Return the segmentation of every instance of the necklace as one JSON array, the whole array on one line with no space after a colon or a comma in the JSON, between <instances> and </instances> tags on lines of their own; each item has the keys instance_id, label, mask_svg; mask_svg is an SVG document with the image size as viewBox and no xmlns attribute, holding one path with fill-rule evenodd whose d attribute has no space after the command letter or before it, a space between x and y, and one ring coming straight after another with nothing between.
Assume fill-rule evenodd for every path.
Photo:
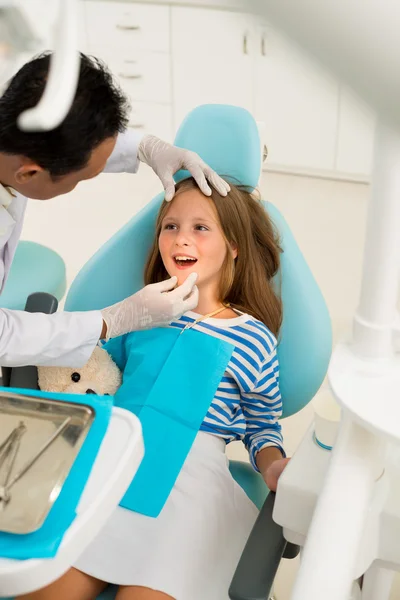
<instances>
[{"instance_id":1,"label":"necklace","mask_svg":"<svg viewBox=\"0 0 400 600\"><path fill-rule=\"evenodd\" d=\"M186 330L193 327L194 326L198 323L206 319L214 316L220 313L225 310L225 309L230 307L230 303L224 305L220 308L212 312L205 315L200 316L199 318L192 322L187 323L180 333L180 335Z\"/></svg>"}]
</instances>

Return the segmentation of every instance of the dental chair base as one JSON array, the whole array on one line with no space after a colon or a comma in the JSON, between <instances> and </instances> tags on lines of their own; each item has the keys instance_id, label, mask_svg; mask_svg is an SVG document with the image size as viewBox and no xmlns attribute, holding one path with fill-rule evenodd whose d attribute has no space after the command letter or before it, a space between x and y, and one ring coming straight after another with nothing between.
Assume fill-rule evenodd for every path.
<instances>
[{"instance_id":1,"label":"dental chair base","mask_svg":"<svg viewBox=\"0 0 400 600\"><path fill-rule=\"evenodd\" d=\"M353 580L363 577L361 596L362 600L389 600L393 571L400 571L400 474L393 465L386 463L384 472L375 485L374 496L356 561L354 567ZM332 453L316 444L313 425L307 432L296 452L280 479L273 514L274 521L283 527L284 536L287 541L304 547L317 501L324 484ZM341 492L346 495L346 488Z\"/></svg>"}]
</instances>

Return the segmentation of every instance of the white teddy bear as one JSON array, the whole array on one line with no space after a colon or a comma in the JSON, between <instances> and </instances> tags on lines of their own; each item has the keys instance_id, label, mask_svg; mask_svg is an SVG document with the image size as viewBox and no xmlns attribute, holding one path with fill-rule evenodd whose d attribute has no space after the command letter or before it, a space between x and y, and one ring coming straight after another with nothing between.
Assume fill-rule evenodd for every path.
<instances>
[{"instance_id":1,"label":"white teddy bear","mask_svg":"<svg viewBox=\"0 0 400 600\"><path fill-rule=\"evenodd\" d=\"M119 369L110 356L105 350L98 346L94 350L88 362L83 367L78 369L59 367L38 367L38 379L39 387L42 391L81 394L114 395L121 384L122 377Z\"/></svg>"}]
</instances>

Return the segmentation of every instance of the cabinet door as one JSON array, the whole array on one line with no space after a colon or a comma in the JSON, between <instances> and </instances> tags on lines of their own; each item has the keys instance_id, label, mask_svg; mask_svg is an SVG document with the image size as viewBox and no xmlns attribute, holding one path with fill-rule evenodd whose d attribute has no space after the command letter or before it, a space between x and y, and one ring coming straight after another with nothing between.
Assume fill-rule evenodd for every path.
<instances>
[{"instance_id":1,"label":"cabinet door","mask_svg":"<svg viewBox=\"0 0 400 600\"><path fill-rule=\"evenodd\" d=\"M86 27L89 46L99 52L100 57L104 49L109 55L110 51L124 58L135 58L135 54L139 51L169 52L169 7L131 2L110 2L85 0L84 5L86 17Z\"/></svg>"},{"instance_id":2,"label":"cabinet door","mask_svg":"<svg viewBox=\"0 0 400 600\"><path fill-rule=\"evenodd\" d=\"M149 102L132 102L132 109L129 120L128 128L137 130L139 133L155 135L164 140L172 143L174 137L172 129L171 105L158 104Z\"/></svg>"},{"instance_id":3,"label":"cabinet door","mask_svg":"<svg viewBox=\"0 0 400 600\"><path fill-rule=\"evenodd\" d=\"M269 153L268 164L297 168L333 170L335 162L335 149L337 126L338 98L338 84L326 71L277 31L265 24L257 26L258 48L255 69L255 117L265 123L265 140Z\"/></svg>"},{"instance_id":4,"label":"cabinet door","mask_svg":"<svg viewBox=\"0 0 400 600\"><path fill-rule=\"evenodd\" d=\"M101 55L92 50L93 55L100 56L106 62L114 77L132 102L136 101L141 102L151 102L163 104L171 104L171 81L170 56L164 53L148 52L136 53L134 59L126 59L121 56L116 56L111 53L108 57L106 51Z\"/></svg>"},{"instance_id":5,"label":"cabinet door","mask_svg":"<svg viewBox=\"0 0 400 600\"><path fill-rule=\"evenodd\" d=\"M253 48L254 38L252 34L254 29L253 16L241 13L197 8L173 7L171 38L173 72L174 122L176 128L191 109L201 104L212 103L221 103L241 106L251 111L253 110L253 77L254 55Z\"/></svg>"},{"instance_id":6,"label":"cabinet door","mask_svg":"<svg viewBox=\"0 0 400 600\"><path fill-rule=\"evenodd\" d=\"M339 116L338 137L337 145L336 168L339 172L346 173L368 179L371 174L374 138L375 122L375 115L372 110L349 89L343 85L340 91Z\"/></svg>"}]
</instances>

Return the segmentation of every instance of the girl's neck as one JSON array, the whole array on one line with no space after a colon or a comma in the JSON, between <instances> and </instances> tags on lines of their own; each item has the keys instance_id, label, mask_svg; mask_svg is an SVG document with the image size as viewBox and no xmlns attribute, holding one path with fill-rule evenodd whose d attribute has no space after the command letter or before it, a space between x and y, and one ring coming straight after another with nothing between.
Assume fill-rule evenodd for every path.
<instances>
[{"instance_id":1,"label":"girl's neck","mask_svg":"<svg viewBox=\"0 0 400 600\"><path fill-rule=\"evenodd\" d=\"M205 288L199 288L199 302L195 312L202 315L205 315L217 310L223 306L223 303L217 299L215 291Z\"/></svg>"},{"instance_id":2,"label":"girl's neck","mask_svg":"<svg viewBox=\"0 0 400 600\"><path fill-rule=\"evenodd\" d=\"M199 302L197 308L194 309L194 312L203 316L209 315L215 311L222 308L228 304L218 300L215 291L201 288L199 291ZM226 309L217 314L216 314L214 318L223 319L232 318L237 316L237 313L228 307Z\"/></svg>"},{"instance_id":3,"label":"girl's neck","mask_svg":"<svg viewBox=\"0 0 400 600\"><path fill-rule=\"evenodd\" d=\"M221 302L216 301L214 304L202 303L200 300L197 308L194 309L194 312L204 316L205 315L212 313L223 307L225 305Z\"/></svg>"}]
</instances>

